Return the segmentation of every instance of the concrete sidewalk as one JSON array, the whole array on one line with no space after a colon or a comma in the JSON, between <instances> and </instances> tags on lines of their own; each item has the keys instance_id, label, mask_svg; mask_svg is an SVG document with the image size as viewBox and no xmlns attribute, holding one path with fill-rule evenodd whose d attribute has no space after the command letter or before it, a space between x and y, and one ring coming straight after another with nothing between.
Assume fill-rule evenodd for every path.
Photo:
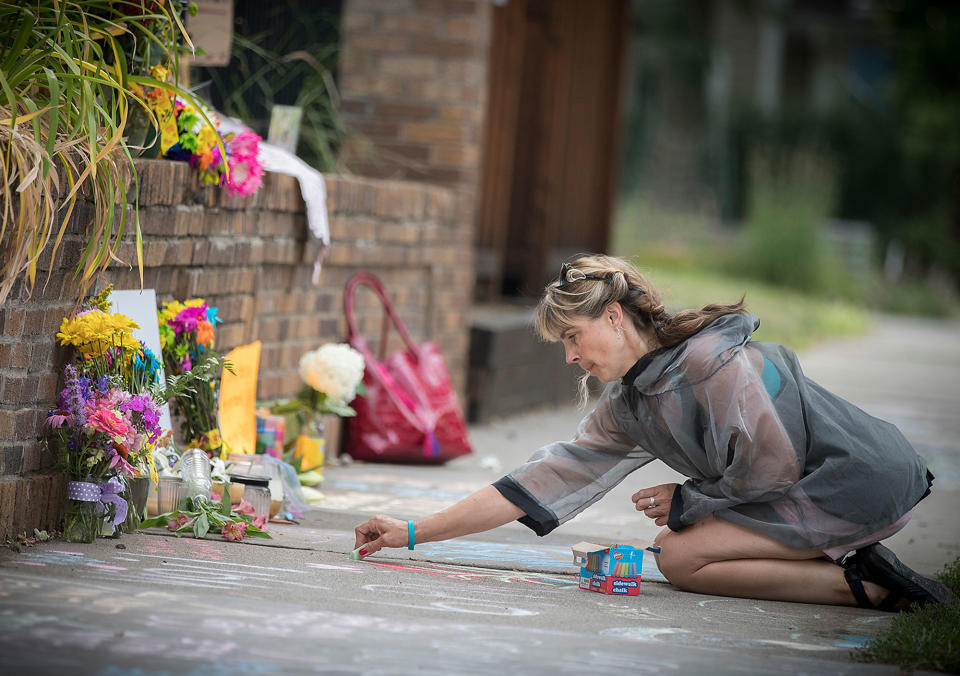
<instances>
[{"instance_id":1,"label":"concrete sidewalk","mask_svg":"<svg viewBox=\"0 0 960 676\"><path fill-rule=\"evenodd\" d=\"M889 627L892 615L854 608L756 601L679 592L661 579L646 559L640 597L614 597L577 590L569 546L582 539L650 538L659 530L633 509L628 497L635 489L678 478L663 467L644 467L589 510L543 539L517 523L477 536L383 552L363 562L349 561L354 526L376 512L412 519L434 512L498 478L543 443L571 436L580 415L573 407L536 412L470 429L477 454L437 467L356 464L326 469L325 502L296 525L270 525L273 541L229 543L214 535L200 541L156 531L81 546L57 541L18 550L0 549L0 673L157 674L185 673L459 674L562 674L598 670L734 674L782 673L897 674L898 668L855 663L849 653ZM929 574L960 553L957 518L960 490L957 442L960 366L957 324L882 319L872 335L818 347L800 356L809 376L872 412L897 422L939 476L932 495L919 505L913 522L890 543L906 562Z\"/></svg>"}]
</instances>

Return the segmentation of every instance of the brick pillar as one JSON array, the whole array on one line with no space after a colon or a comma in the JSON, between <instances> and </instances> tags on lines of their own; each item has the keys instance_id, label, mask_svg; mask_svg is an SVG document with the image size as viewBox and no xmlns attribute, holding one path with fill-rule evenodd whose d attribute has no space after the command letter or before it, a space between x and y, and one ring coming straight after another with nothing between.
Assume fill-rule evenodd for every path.
<instances>
[{"instance_id":1,"label":"brick pillar","mask_svg":"<svg viewBox=\"0 0 960 676\"><path fill-rule=\"evenodd\" d=\"M475 193L478 180L483 121L485 112L488 47L491 17L490 0L346 0L342 17L341 91L343 116L352 134L344 149L343 158L352 172L366 176L396 178L434 183Z\"/></svg>"}]
</instances>

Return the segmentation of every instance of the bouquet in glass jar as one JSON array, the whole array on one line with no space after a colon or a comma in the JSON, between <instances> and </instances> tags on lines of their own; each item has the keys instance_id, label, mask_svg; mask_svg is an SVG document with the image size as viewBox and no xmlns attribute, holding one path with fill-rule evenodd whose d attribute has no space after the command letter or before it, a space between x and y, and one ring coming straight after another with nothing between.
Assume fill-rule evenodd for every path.
<instances>
[{"instance_id":1,"label":"bouquet in glass jar","mask_svg":"<svg viewBox=\"0 0 960 676\"><path fill-rule=\"evenodd\" d=\"M183 419L181 429L188 446L199 447L211 454L219 454L222 445L217 419L218 385L224 361L213 349L215 326L218 321L216 308L208 306L204 300L198 298L183 302L175 301L165 302L158 312L160 339L164 363L170 378L171 390L178 390L171 400L175 410ZM176 388L177 383L191 382L189 387Z\"/></svg>"},{"instance_id":2,"label":"bouquet in glass jar","mask_svg":"<svg viewBox=\"0 0 960 676\"><path fill-rule=\"evenodd\" d=\"M126 484L125 479L142 476L144 463L160 434L159 418L160 410L149 394L132 394L118 387L109 376L91 377L81 374L72 364L65 367L65 385L59 394L57 408L48 414L45 424L51 433L47 443L52 444L60 465L68 476L65 536L70 541L92 542L106 517L115 527L126 520L128 508L125 496Z\"/></svg>"},{"instance_id":3,"label":"bouquet in glass jar","mask_svg":"<svg viewBox=\"0 0 960 676\"><path fill-rule=\"evenodd\" d=\"M349 404L356 396L365 394L362 382L365 366L363 356L347 344L327 344L303 355L299 363L299 373L304 384L296 398L274 407L273 411L280 414L295 415L300 426L300 434L295 437L288 462L303 472L316 470L323 465L323 431L322 416L327 413L349 418L357 414Z\"/></svg>"}]
</instances>

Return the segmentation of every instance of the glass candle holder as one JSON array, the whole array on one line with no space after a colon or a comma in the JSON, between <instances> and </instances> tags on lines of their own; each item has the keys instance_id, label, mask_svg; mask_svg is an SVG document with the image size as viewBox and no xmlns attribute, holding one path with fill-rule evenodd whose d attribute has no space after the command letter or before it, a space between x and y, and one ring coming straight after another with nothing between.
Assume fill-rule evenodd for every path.
<instances>
[{"instance_id":1,"label":"glass candle holder","mask_svg":"<svg viewBox=\"0 0 960 676\"><path fill-rule=\"evenodd\" d=\"M165 477L159 477L158 492L158 513L165 514L179 510L181 504L185 497L186 489L185 481L180 477L163 476Z\"/></svg>"},{"instance_id":2,"label":"glass candle holder","mask_svg":"<svg viewBox=\"0 0 960 676\"><path fill-rule=\"evenodd\" d=\"M235 474L230 474L230 481L244 486L243 499L251 503L256 516L264 516L269 517L271 496L269 488L269 477Z\"/></svg>"}]
</instances>

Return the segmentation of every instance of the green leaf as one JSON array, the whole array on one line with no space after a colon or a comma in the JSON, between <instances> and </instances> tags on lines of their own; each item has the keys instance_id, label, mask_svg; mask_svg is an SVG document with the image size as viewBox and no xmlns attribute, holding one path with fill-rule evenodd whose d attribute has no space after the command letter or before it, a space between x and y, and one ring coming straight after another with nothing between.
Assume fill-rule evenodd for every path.
<instances>
[{"instance_id":1,"label":"green leaf","mask_svg":"<svg viewBox=\"0 0 960 676\"><path fill-rule=\"evenodd\" d=\"M220 514L227 517L231 514L231 501L229 492L230 486L230 482L226 481L224 484L224 489L223 498L221 504Z\"/></svg>"},{"instance_id":2,"label":"green leaf","mask_svg":"<svg viewBox=\"0 0 960 676\"><path fill-rule=\"evenodd\" d=\"M334 405L328 404L326 408L328 412L335 414L342 417L351 417L356 416L356 411L348 405L332 404Z\"/></svg>"},{"instance_id":3,"label":"green leaf","mask_svg":"<svg viewBox=\"0 0 960 676\"><path fill-rule=\"evenodd\" d=\"M309 412L310 408L304 404L300 399L292 399L280 403L272 407L272 412L276 414L281 415L292 413Z\"/></svg>"},{"instance_id":4,"label":"green leaf","mask_svg":"<svg viewBox=\"0 0 960 676\"><path fill-rule=\"evenodd\" d=\"M248 523L246 531L246 536L253 537L257 537L267 539L273 539L269 534L253 525L252 523Z\"/></svg>"},{"instance_id":5,"label":"green leaf","mask_svg":"<svg viewBox=\"0 0 960 676\"><path fill-rule=\"evenodd\" d=\"M53 156L60 120L60 107L56 106L51 111L48 120L48 136L46 144L46 151L48 156ZM46 76L51 98L51 100L60 100L60 84L53 72L48 68L44 67L43 70ZM45 175L50 170L45 167Z\"/></svg>"},{"instance_id":6,"label":"green leaf","mask_svg":"<svg viewBox=\"0 0 960 676\"><path fill-rule=\"evenodd\" d=\"M194 522L194 532L197 538L203 538L208 533L210 526L209 519L206 513L204 511Z\"/></svg>"},{"instance_id":7,"label":"green leaf","mask_svg":"<svg viewBox=\"0 0 960 676\"><path fill-rule=\"evenodd\" d=\"M174 517L170 514L165 514L143 520L140 525L141 528L160 527L166 527L169 520Z\"/></svg>"}]
</instances>

